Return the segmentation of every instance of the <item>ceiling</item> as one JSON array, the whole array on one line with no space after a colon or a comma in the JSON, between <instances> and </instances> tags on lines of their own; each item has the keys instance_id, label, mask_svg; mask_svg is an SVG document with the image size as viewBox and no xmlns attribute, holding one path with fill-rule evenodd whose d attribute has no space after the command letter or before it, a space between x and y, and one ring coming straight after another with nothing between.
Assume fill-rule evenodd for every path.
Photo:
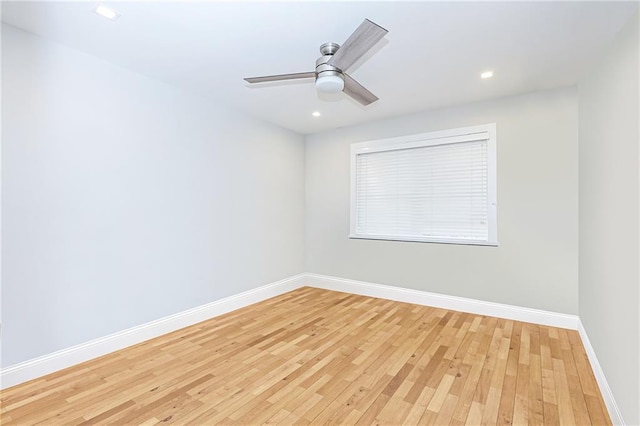
<instances>
[{"instance_id":1,"label":"ceiling","mask_svg":"<svg viewBox=\"0 0 640 426\"><path fill-rule=\"evenodd\" d=\"M2 21L236 108L254 116L300 133L306 134L410 113L521 93L576 84L578 79L638 8L638 2L398 2L336 1L258 2L102 2L122 14L118 21L112 22L94 13L96 2L8 2L2 1ZM348 72L381 99L366 108L342 94L319 97L311 80L271 83L249 87L242 77L309 71L314 70L320 44L328 41L342 43L366 17L390 31L384 38ZM480 72L491 69L495 74L492 79L481 80ZM312 111L320 111L322 117L312 117Z\"/></svg>"}]
</instances>

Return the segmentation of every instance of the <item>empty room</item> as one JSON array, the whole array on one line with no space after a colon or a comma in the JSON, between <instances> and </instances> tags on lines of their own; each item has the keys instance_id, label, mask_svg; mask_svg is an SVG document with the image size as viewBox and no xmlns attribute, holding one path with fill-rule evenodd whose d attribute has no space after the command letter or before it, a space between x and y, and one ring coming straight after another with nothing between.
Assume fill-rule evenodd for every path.
<instances>
[{"instance_id":1,"label":"empty room","mask_svg":"<svg viewBox=\"0 0 640 426\"><path fill-rule=\"evenodd\" d=\"M640 425L640 2L217 1L1 1L1 268L0 423L4 425L304 424L453 425Z\"/></svg>"}]
</instances>

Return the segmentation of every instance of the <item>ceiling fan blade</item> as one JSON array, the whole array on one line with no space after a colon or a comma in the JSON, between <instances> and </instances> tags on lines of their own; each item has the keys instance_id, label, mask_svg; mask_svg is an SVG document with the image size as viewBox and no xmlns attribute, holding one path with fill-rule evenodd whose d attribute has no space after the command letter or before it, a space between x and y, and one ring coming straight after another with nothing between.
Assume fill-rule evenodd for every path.
<instances>
[{"instance_id":1,"label":"ceiling fan blade","mask_svg":"<svg viewBox=\"0 0 640 426\"><path fill-rule=\"evenodd\" d=\"M350 96L363 105L366 106L378 100L376 96L347 74L343 74L344 80L345 85L344 86L343 92Z\"/></svg>"},{"instance_id":2,"label":"ceiling fan blade","mask_svg":"<svg viewBox=\"0 0 640 426\"><path fill-rule=\"evenodd\" d=\"M267 76L248 78L243 79L249 83L257 83L277 81L289 80L309 78L315 78L316 73L315 72L308 72L298 73L286 74Z\"/></svg>"},{"instance_id":3,"label":"ceiling fan blade","mask_svg":"<svg viewBox=\"0 0 640 426\"><path fill-rule=\"evenodd\" d=\"M381 39L389 32L366 18L363 22L328 61L329 65L336 67L343 71L351 66L377 43Z\"/></svg>"}]
</instances>

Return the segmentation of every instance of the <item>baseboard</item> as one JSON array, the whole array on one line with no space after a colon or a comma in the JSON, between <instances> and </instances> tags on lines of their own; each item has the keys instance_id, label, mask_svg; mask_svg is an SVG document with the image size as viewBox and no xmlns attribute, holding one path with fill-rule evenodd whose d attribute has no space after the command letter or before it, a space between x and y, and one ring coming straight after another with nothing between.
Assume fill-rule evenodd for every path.
<instances>
[{"instance_id":1,"label":"baseboard","mask_svg":"<svg viewBox=\"0 0 640 426\"><path fill-rule=\"evenodd\" d=\"M173 315L169 316L78 345L17 364L1 370L0 375L0 389L4 389L89 360L197 323L228 312L250 305L295 289L302 286L304 274L300 274L235 295Z\"/></svg>"},{"instance_id":2,"label":"baseboard","mask_svg":"<svg viewBox=\"0 0 640 426\"><path fill-rule=\"evenodd\" d=\"M591 344L585 329L581 321L579 321L578 331L582 341L601 393L608 411L611 420L614 425L625 425L622 415L616 403L601 366L600 365L594 350Z\"/></svg>"},{"instance_id":3,"label":"baseboard","mask_svg":"<svg viewBox=\"0 0 640 426\"><path fill-rule=\"evenodd\" d=\"M359 281L316 274L308 273L304 275L305 285L324 289L344 292L428 306L502 318L574 330L578 329L579 320L577 316L535 309L440 294L398 287Z\"/></svg>"}]
</instances>

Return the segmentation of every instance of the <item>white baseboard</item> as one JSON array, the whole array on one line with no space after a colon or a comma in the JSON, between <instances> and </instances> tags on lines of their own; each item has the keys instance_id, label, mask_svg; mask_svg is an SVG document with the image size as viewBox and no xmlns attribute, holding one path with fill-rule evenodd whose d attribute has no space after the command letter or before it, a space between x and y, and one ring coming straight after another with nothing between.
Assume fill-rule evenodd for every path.
<instances>
[{"instance_id":1,"label":"white baseboard","mask_svg":"<svg viewBox=\"0 0 640 426\"><path fill-rule=\"evenodd\" d=\"M301 287L304 274L294 276L207 304L103 337L20 363L1 370L0 375L0 389L4 389L89 360L142 342L206 320L219 315L247 306Z\"/></svg>"},{"instance_id":2,"label":"white baseboard","mask_svg":"<svg viewBox=\"0 0 640 426\"><path fill-rule=\"evenodd\" d=\"M624 426L625 424L621 413L616 403L603 371L600 365L594 350L591 344L585 329L581 321L580 320L578 331L582 341L601 393L608 411L610 417L613 424Z\"/></svg>"},{"instance_id":3,"label":"white baseboard","mask_svg":"<svg viewBox=\"0 0 640 426\"><path fill-rule=\"evenodd\" d=\"M326 289L403 302L490 316L563 328L577 330L579 322L578 316L516 306L428 292L334 277L308 273L304 275L305 285Z\"/></svg>"}]
</instances>

